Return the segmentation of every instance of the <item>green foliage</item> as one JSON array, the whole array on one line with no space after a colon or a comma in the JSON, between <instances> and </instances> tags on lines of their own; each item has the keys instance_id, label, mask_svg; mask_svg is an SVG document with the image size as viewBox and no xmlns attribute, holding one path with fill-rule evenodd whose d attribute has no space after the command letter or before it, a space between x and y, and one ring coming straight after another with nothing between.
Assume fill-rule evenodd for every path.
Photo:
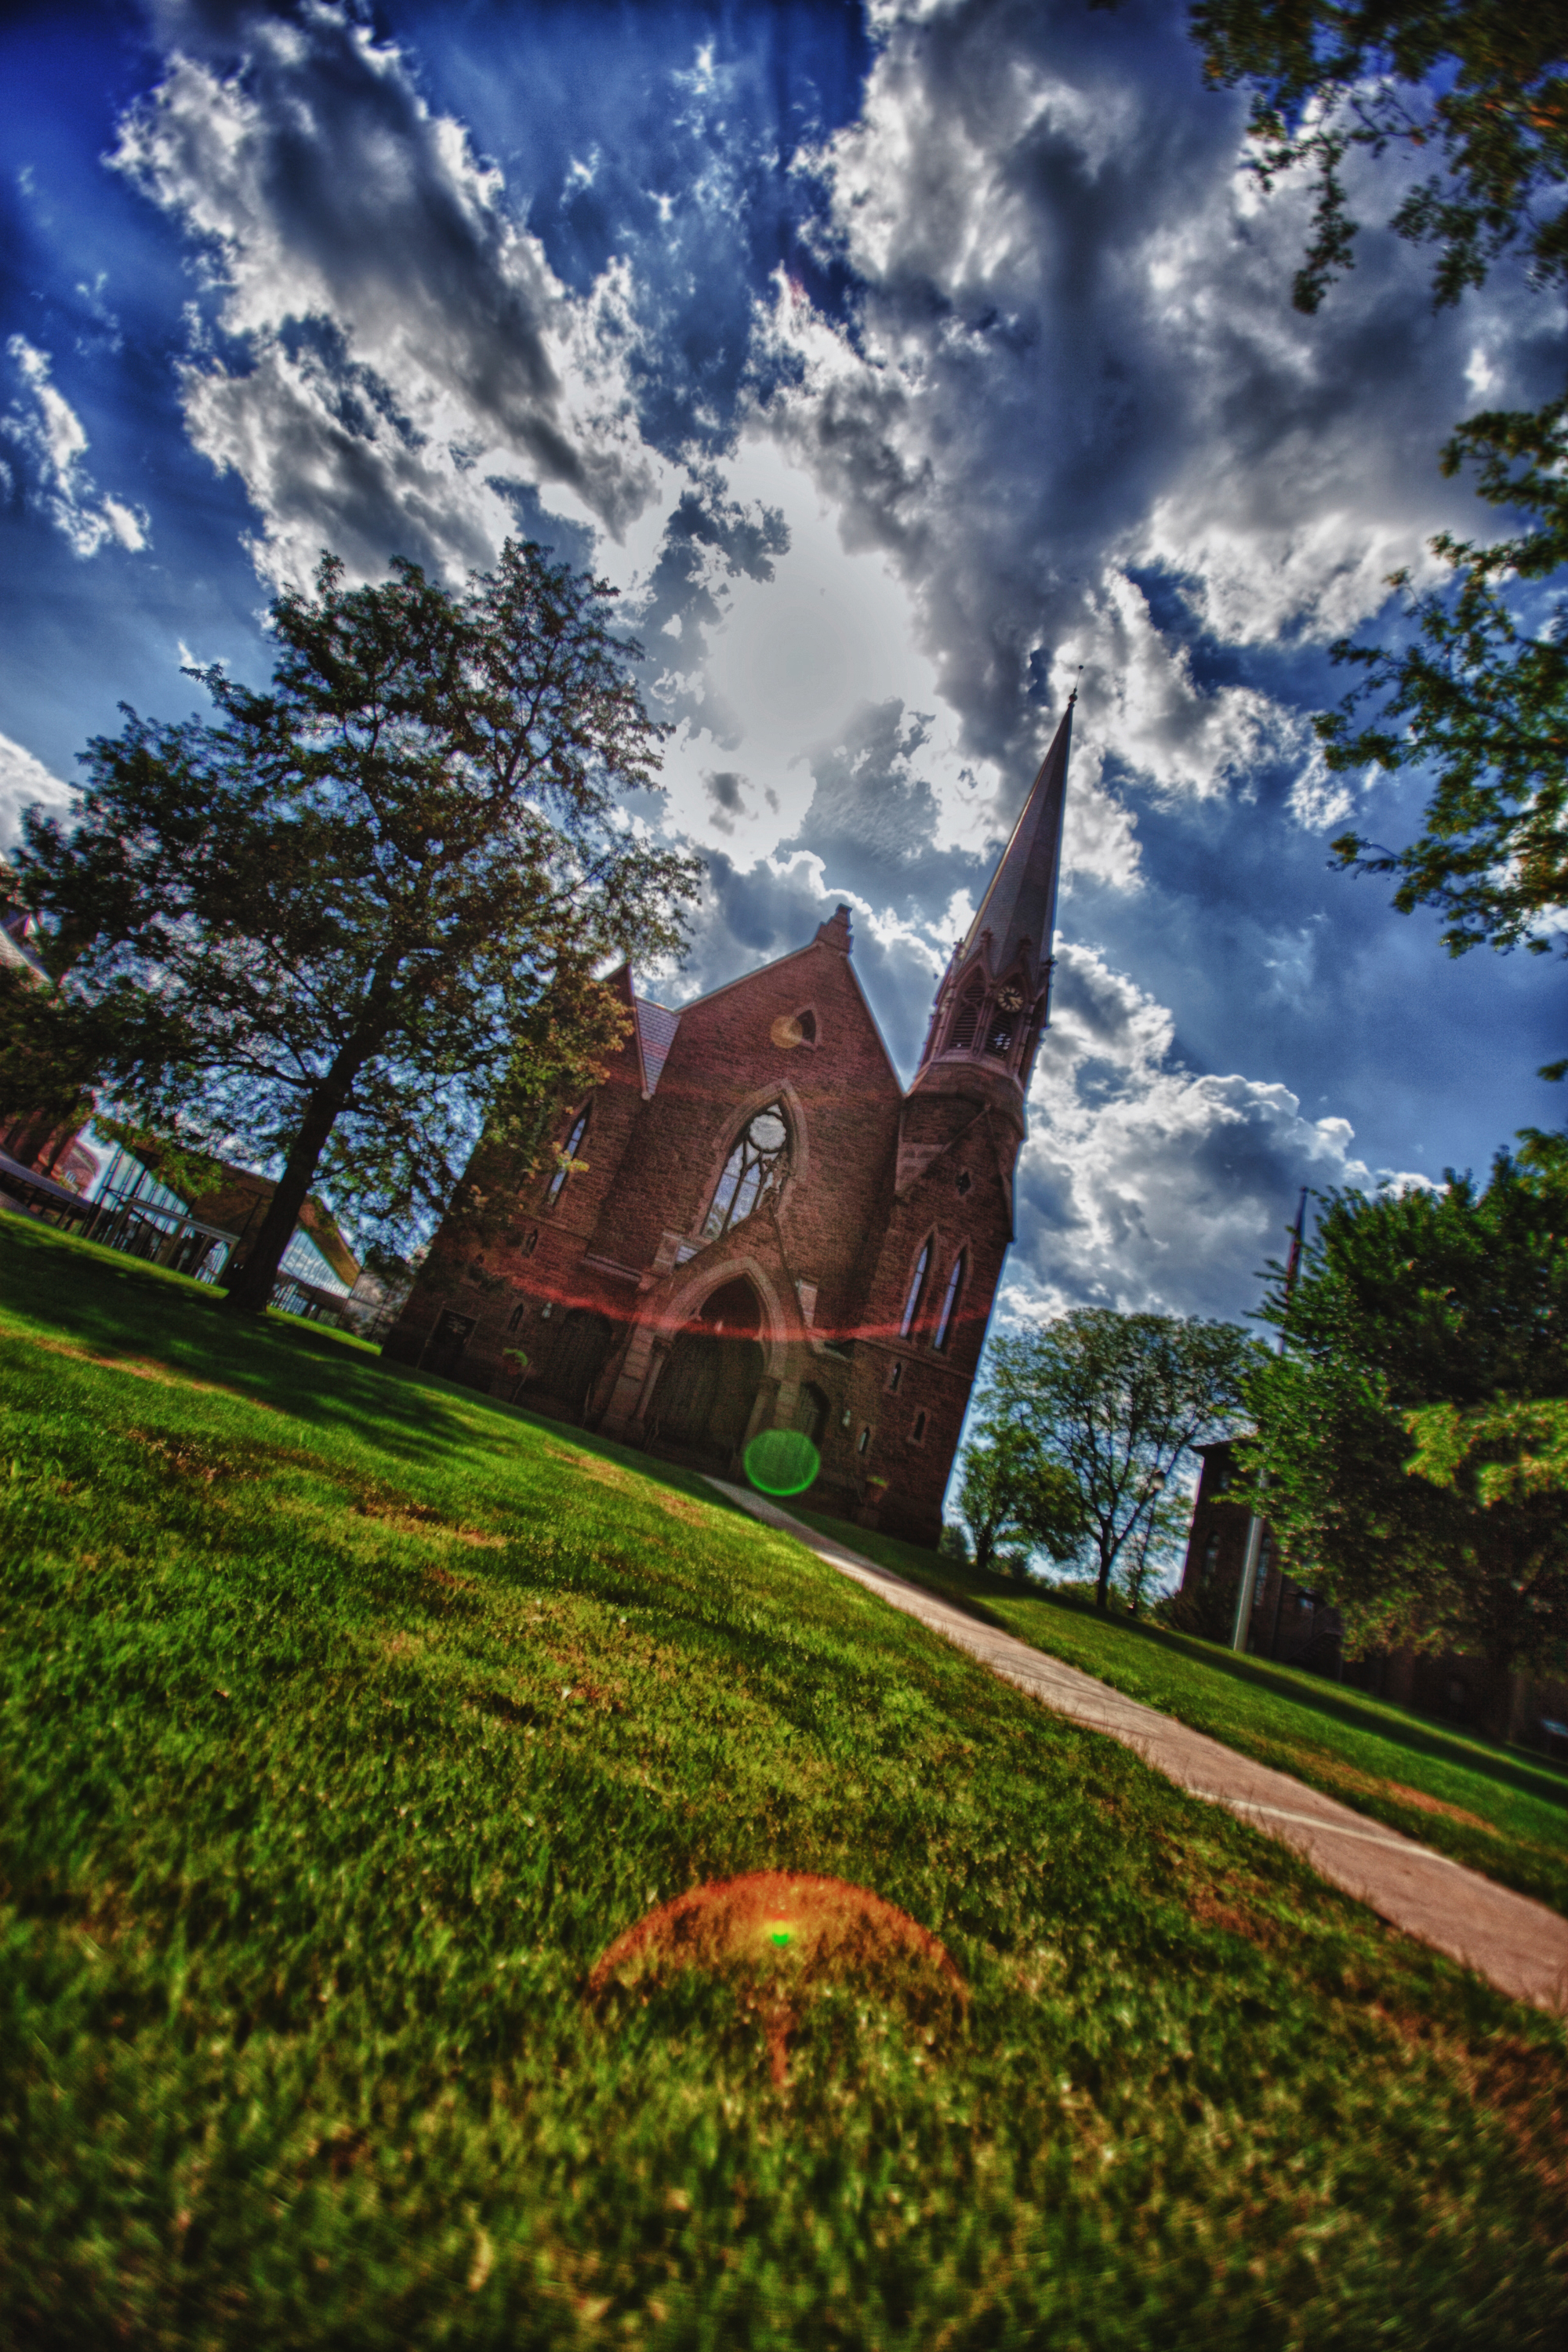
<instances>
[{"instance_id":1,"label":"green foliage","mask_svg":"<svg viewBox=\"0 0 1568 2352\"><path fill-rule=\"evenodd\" d=\"M974 1541L976 1565L987 1568L1000 1547L1016 1544L1025 1561L1038 1549L1058 1559L1072 1558L1088 1528L1084 1501L1071 1471L1042 1452L1033 1433L1015 1421L984 1417L976 1424L962 1460L957 1507Z\"/></svg>"},{"instance_id":2,"label":"green foliage","mask_svg":"<svg viewBox=\"0 0 1568 2352\"><path fill-rule=\"evenodd\" d=\"M96 1043L65 1032L56 992L26 972L10 966L0 966L0 1102L10 1116L36 1118L53 1127L76 1128L89 1115L100 1055Z\"/></svg>"},{"instance_id":3,"label":"green foliage","mask_svg":"<svg viewBox=\"0 0 1568 2352\"><path fill-rule=\"evenodd\" d=\"M1450 1492L1463 1490L1487 1510L1500 1505L1526 1505L1568 1493L1568 1401L1545 1399L1490 1406L1464 1413L1452 1404L1427 1406L1406 1413L1405 1423L1415 1446L1409 1466L1412 1473Z\"/></svg>"},{"instance_id":4,"label":"green foliage","mask_svg":"<svg viewBox=\"0 0 1568 2352\"><path fill-rule=\"evenodd\" d=\"M1352 1650L1465 1648L1486 1656L1497 1670L1549 1664L1568 1634L1568 1517L1552 1489L1550 1436L1568 1391L1568 1183L1519 1167L1501 1155L1484 1192L1451 1173L1441 1192L1330 1195L1287 1315L1282 1281L1277 1280L1266 1312L1287 1328L1290 1351L1258 1362L1248 1384L1259 1437L1247 1460L1268 1483L1256 1492L1302 1579L1323 1589L1343 1613Z\"/></svg>"},{"instance_id":5,"label":"green foliage","mask_svg":"<svg viewBox=\"0 0 1568 2352\"><path fill-rule=\"evenodd\" d=\"M1436 774L1422 835L1400 850L1382 850L1349 832L1332 845L1341 866L1398 877L1393 903L1405 914L1428 904L1443 916L1447 951L1457 956L1479 944L1548 953L1568 911L1568 603L1559 592L1545 611L1521 604L1521 585L1560 575L1568 553L1568 399L1532 414L1491 412L1468 420L1443 452L1446 472L1476 459L1480 496L1529 520L1526 530L1486 546L1440 535L1432 544L1455 574L1443 591L1412 595L1406 572L1393 576L1414 635L1398 652L1338 642L1332 656L1365 674L1340 709L1315 720L1330 768L1430 768ZM1367 697L1383 698L1372 724L1352 724Z\"/></svg>"},{"instance_id":6,"label":"green foliage","mask_svg":"<svg viewBox=\"0 0 1568 2352\"><path fill-rule=\"evenodd\" d=\"M7 1639L1 1654L0 2338L25 2346L135 2344L328 2352L441 2343L530 2352L611 2344L769 2352L1032 2345L1320 2352L1381 2340L1476 2349L1547 2340L1561 2305L1564 2214L1556 2137L1568 2065L1563 2022L1509 2002L1323 1885L1294 1855L1048 1711L691 1480L272 1318L235 1325L197 1287L27 1229L9 1238L0 1395ZM927 2043L878 2000L847 1992L807 2014L775 2089L763 2028L723 1983L693 1979L595 2015L582 1996L594 1958L654 1900L710 1878L766 1867L818 1871L870 1885L942 1937L971 1991L963 2031Z\"/></svg>"},{"instance_id":7,"label":"green foliage","mask_svg":"<svg viewBox=\"0 0 1568 2352\"><path fill-rule=\"evenodd\" d=\"M217 1188L224 1179L224 1163L192 1144L181 1121L172 1132L153 1130L137 1119L100 1113L94 1122L97 1131L136 1159L157 1180L188 1202Z\"/></svg>"},{"instance_id":8,"label":"green foliage","mask_svg":"<svg viewBox=\"0 0 1568 2352\"><path fill-rule=\"evenodd\" d=\"M1243 1370L1256 1346L1237 1327L1213 1321L1082 1308L1027 1335L1004 1336L993 1343L987 1364L983 1427L1016 1432L1015 1442L1068 1474L1082 1503L1082 1531L1075 1544L1057 1556L1082 1558L1094 1567L1098 1606L1103 1609L1117 1568L1141 1590L1151 1550L1157 1563L1183 1517L1163 1497L1165 1486L1195 1447L1227 1433L1240 1404Z\"/></svg>"},{"instance_id":9,"label":"green foliage","mask_svg":"<svg viewBox=\"0 0 1568 2352\"><path fill-rule=\"evenodd\" d=\"M536 546L508 544L497 569L454 595L402 562L382 585L346 590L340 562L324 557L312 596L280 595L271 615L279 656L271 688L258 694L214 667L199 673L218 718L164 726L128 712L122 732L89 747L87 785L69 827L33 812L16 863L23 895L48 924L60 984L58 1021L75 1025L122 1112L163 1134L181 1121L284 1172L230 1298L258 1309L313 1180L368 1227L402 1241L450 1199L482 1122L514 1185L536 1153L556 1102L591 1084L626 1029L624 1013L594 975L610 953L656 955L678 946L695 862L655 848L624 820L620 796L655 788L661 730L644 711L608 622L606 585L575 576ZM477 1176L465 1207L482 1223L488 1185Z\"/></svg>"}]
</instances>

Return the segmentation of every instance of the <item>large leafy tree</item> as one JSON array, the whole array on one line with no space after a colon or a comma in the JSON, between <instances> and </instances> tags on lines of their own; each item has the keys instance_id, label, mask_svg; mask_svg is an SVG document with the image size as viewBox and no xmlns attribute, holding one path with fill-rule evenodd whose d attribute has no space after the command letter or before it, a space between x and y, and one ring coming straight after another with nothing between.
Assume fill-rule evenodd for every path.
<instances>
[{"instance_id":1,"label":"large leafy tree","mask_svg":"<svg viewBox=\"0 0 1568 2352\"><path fill-rule=\"evenodd\" d=\"M401 562L384 583L348 589L340 562L324 557L311 594L283 593L272 608L279 655L270 687L257 692L215 667L200 672L216 717L165 726L128 712L121 734L90 744L80 803L66 824L31 813L16 862L21 893L47 926L58 982L47 1005L65 1051L89 1043L112 1105L152 1130L282 1166L270 1208L228 1290L231 1306L259 1312L313 1181L355 1211L360 1226L397 1236L450 1200L480 1126L523 1167L540 1146L554 1101L591 1080L624 1032L624 1016L595 975L610 954L655 956L678 947L696 863L654 846L624 807L624 795L656 787L661 730L644 710L627 666L637 649L612 635L605 584L574 574L536 545L508 544L496 569L453 593Z\"/></svg>"},{"instance_id":2,"label":"large leafy tree","mask_svg":"<svg viewBox=\"0 0 1568 2352\"><path fill-rule=\"evenodd\" d=\"M1434 778L1423 831L1412 844L1388 850L1350 832L1333 845L1341 865L1396 877L1395 907L1437 908L1452 955L1481 944L1547 951L1568 908L1568 606L1559 584L1568 560L1568 403L1558 397L1536 411L1486 411L1460 425L1440 456L1445 473L1473 466L1477 492L1519 525L1488 544L1441 535L1432 544L1450 571L1442 588L1418 596L1403 572L1390 581L1403 601L1405 627L1393 647L1336 644L1333 657L1363 672L1346 702L1316 722L1331 769L1415 768ZM1352 151L1401 148L1433 166L1392 213L1395 231L1434 247L1434 299L1451 305L1511 251L1535 287L1561 300L1568 279L1568 5L1544 0L1195 0L1190 20L1211 82L1250 89L1252 165L1266 184L1298 168L1315 175L1318 198L1312 236L1293 289L1297 308L1312 312L1352 258L1356 232L1341 169Z\"/></svg>"},{"instance_id":3,"label":"large leafy tree","mask_svg":"<svg viewBox=\"0 0 1568 2352\"><path fill-rule=\"evenodd\" d=\"M1244 1370L1258 1345L1235 1325L1197 1319L1080 1308L1031 1333L998 1338L992 1349L984 1408L986 1422L1019 1430L1037 1456L1068 1471L1082 1501L1083 1533L1076 1552L1094 1568L1097 1608L1105 1610L1113 1575L1121 1565L1142 1583L1151 1532L1162 1533L1165 1487L1195 1447L1228 1433L1241 1406Z\"/></svg>"},{"instance_id":4,"label":"large leafy tree","mask_svg":"<svg viewBox=\"0 0 1568 2352\"><path fill-rule=\"evenodd\" d=\"M1501 1155L1485 1189L1451 1174L1440 1192L1329 1196L1289 1308L1278 1280L1265 1311L1287 1328L1288 1351L1258 1361L1248 1385L1259 1433L1247 1458L1268 1479L1263 1504L1299 1571L1330 1593L1356 1648L1463 1649L1484 1656L1497 1674L1547 1659L1568 1633L1568 1513L1563 1512L1563 1400L1568 1397L1568 1182L1550 1170L1523 1168Z\"/></svg>"},{"instance_id":5,"label":"large leafy tree","mask_svg":"<svg viewBox=\"0 0 1568 2352\"><path fill-rule=\"evenodd\" d=\"M1083 1500L1071 1472L1042 1452L1031 1429L1005 1416L981 1419L968 1441L963 1459L957 1497L958 1511L973 1539L975 1566L989 1569L1001 1547L1018 1548L1026 1555L1042 1549L1059 1560L1073 1557L1086 1530Z\"/></svg>"}]
</instances>

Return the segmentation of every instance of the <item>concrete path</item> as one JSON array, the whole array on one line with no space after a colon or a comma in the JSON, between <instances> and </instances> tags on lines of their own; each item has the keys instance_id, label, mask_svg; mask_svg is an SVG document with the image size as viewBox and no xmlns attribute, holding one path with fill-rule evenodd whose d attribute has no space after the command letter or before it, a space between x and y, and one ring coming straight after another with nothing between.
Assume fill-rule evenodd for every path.
<instances>
[{"instance_id":1,"label":"concrete path","mask_svg":"<svg viewBox=\"0 0 1568 2352\"><path fill-rule=\"evenodd\" d=\"M951 1603L826 1538L754 1492L710 1479L730 1501L802 1542L826 1561L941 1633L1057 1712L1117 1738L1191 1793L1219 1804L1302 1853L1323 1877L1367 1904L1391 1923L1478 1971L1508 1994L1568 2013L1568 1919L1390 1830L1291 1778L1258 1764L1013 1636L979 1622Z\"/></svg>"}]
</instances>

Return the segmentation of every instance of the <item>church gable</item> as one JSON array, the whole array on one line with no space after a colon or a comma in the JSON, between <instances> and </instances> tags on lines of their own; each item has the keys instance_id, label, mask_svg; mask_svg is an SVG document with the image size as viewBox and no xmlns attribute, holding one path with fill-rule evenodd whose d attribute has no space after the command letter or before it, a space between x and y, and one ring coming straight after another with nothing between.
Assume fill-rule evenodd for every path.
<instances>
[{"instance_id":1,"label":"church gable","mask_svg":"<svg viewBox=\"0 0 1568 2352\"><path fill-rule=\"evenodd\" d=\"M705 1244L717 1209L721 1228L754 1213L771 1176L785 1246L804 1281L837 1293L837 1308L847 1312L853 1260L876 1225L879 1186L893 1149L901 1089L844 950L826 924L814 943L684 1006L652 1097L647 1102L602 1212L596 1248L631 1265L651 1265L670 1234L685 1252ZM751 1124L774 1108L787 1130L773 1169L758 1169L766 1139L749 1155L744 1143ZM733 1194L723 1202L719 1196L739 1149Z\"/></svg>"}]
</instances>

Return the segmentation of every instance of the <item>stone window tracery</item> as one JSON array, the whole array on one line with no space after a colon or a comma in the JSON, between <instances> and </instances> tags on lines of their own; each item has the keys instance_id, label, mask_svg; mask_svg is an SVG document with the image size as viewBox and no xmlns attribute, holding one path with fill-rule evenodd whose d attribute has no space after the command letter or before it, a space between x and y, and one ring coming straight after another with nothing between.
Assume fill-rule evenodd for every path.
<instances>
[{"instance_id":1,"label":"stone window tracery","mask_svg":"<svg viewBox=\"0 0 1568 2352\"><path fill-rule=\"evenodd\" d=\"M781 1185L788 1165L788 1128L777 1102L752 1116L733 1147L719 1181L702 1229L704 1239L715 1239L750 1216L765 1192Z\"/></svg>"}]
</instances>

